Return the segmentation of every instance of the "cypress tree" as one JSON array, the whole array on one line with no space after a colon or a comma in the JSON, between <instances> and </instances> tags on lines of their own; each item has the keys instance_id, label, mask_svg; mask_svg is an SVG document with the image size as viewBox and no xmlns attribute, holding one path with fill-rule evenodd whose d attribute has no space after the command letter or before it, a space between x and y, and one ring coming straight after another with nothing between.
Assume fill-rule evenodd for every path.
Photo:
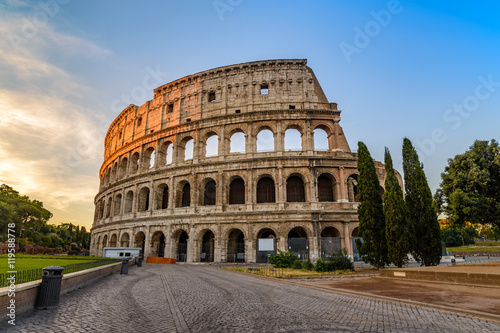
<instances>
[{"instance_id":1,"label":"cypress tree","mask_svg":"<svg viewBox=\"0 0 500 333\"><path fill-rule=\"evenodd\" d=\"M415 234L415 241L412 253L416 260L427 266L433 266L440 263L442 247L441 243L440 228L435 210L433 208L433 201L431 192L423 169L423 165L419 162L418 156L411 142L408 138L404 138L403 145L403 166L406 195L405 199L409 212L410 222L413 226Z\"/></svg>"},{"instance_id":2,"label":"cypress tree","mask_svg":"<svg viewBox=\"0 0 500 333\"><path fill-rule=\"evenodd\" d=\"M384 212L386 227L386 235L389 260L397 266L401 268L408 260L408 255L411 251L413 246L412 241L413 233L410 228L408 209L404 200L402 190L395 173L391 156L388 148L386 146L384 159L386 174L384 200Z\"/></svg>"},{"instance_id":3,"label":"cypress tree","mask_svg":"<svg viewBox=\"0 0 500 333\"><path fill-rule=\"evenodd\" d=\"M363 240L362 243L358 238L356 242L359 252L363 257L364 261L373 265L378 269L382 267L388 263L385 224L383 209L382 197L380 191L380 185L373 160L365 144L358 141L358 155L357 168L359 172L358 181L358 196L360 203L358 207L359 229L359 233Z\"/></svg>"}]
</instances>

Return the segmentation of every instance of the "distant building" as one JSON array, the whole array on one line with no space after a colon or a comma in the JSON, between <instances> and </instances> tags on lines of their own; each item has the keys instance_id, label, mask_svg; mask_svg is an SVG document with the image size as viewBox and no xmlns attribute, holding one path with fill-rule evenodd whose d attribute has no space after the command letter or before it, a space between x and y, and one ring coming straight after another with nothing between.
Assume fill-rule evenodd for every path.
<instances>
[{"instance_id":1,"label":"distant building","mask_svg":"<svg viewBox=\"0 0 500 333\"><path fill-rule=\"evenodd\" d=\"M329 103L312 70L306 66L306 59L257 61L221 67L187 76L154 89L154 99L140 106L129 105L111 124L105 139L105 156L100 172L101 186L95 200L95 217L92 229L91 255L102 255L104 247L141 247L146 256L170 257L189 262L267 262L268 254L277 250L291 250L304 259L313 261L337 248L345 248L351 256L356 254L353 238L358 237L356 153L352 153L340 125L340 112L335 103ZM385 173L382 163L376 162L382 192Z\"/></svg>"}]
</instances>

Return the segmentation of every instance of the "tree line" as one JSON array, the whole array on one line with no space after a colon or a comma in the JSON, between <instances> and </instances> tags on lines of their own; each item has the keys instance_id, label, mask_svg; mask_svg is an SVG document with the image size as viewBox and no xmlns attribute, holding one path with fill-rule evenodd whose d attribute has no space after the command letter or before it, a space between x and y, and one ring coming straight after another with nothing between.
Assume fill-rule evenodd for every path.
<instances>
[{"instance_id":1,"label":"tree line","mask_svg":"<svg viewBox=\"0 0 500 333\"><path fill-rule=\"evenodd\" d=\"M37 200L31 200L28 196L22 195L11 187L3 183L0 187L0 243L6 243L9 224L15 224L16 244L19 246L18 251L22 253L47 253L66 252L70 251L77 252L89 249L90 245L90 234L84 226L75 225L71 223L63 223L59 225L48 224L49 219L54 215L44 207L42 202Z\"/></svg>"}]
</instances>

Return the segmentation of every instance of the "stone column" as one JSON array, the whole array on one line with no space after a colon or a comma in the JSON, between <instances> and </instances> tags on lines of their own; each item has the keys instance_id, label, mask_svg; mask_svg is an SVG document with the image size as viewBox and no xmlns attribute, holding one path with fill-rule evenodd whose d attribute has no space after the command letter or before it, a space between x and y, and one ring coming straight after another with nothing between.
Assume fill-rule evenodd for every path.
<instances>
[{"instance_id":1,"label":"stone column","mask_svg":"<svg viewBox=\"0 0 500 333\"><path fill-rule=\"evenodd\" d=\"M339 196L337 200L339 202L348 202L347 191L347 183L345 179L344 171L344 167L339 167L339 191Z\"/></svg>"},{"instance_id":2,"label":"stone column","mask_svg":"<svg viewBox=\"0 0 500 333\"><path fill-rule=\"evenodd\" d=\"M353 255L352 239L349 232L349 227L350 221L344 221L343 223L344 229L343 234L344 232L344 246L346 250L348 255L352 257Z\"/></svg>"}]
</instances>

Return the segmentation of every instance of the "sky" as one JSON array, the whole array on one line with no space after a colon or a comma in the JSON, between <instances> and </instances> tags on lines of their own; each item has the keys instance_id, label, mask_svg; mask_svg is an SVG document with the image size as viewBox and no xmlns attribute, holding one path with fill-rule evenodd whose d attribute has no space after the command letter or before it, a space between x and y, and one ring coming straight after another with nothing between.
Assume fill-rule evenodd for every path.
<instances>
[{"instance_id":1,"label":"sky","mask_svg":"<svg viewBox=\"0 0 500 333\"><path fill-rule=\"evenodd\" d=\"M410 138L417 149L433 193L437 188L448 159L464 152L477 140L500 140L500 3L493 1L402 1L188 0L170 1L84 0L0 0L0 183L6 183L21 193L41 201L55 215L49 223L69 222L90 228L93 220L95 196L99 187L98 171L103 161L104 137L112 120L130 103L140 105L153 98L153 88L187 75L217 67L251 61L274 59L307 59L330 102L338 103L342 118L341 124L352 151L356 151L358 140L365 143L376 160L383 161L384 147L390 148L396 169L402 173L402 142L404 137Z\"/></svg>"}]
</instances>

